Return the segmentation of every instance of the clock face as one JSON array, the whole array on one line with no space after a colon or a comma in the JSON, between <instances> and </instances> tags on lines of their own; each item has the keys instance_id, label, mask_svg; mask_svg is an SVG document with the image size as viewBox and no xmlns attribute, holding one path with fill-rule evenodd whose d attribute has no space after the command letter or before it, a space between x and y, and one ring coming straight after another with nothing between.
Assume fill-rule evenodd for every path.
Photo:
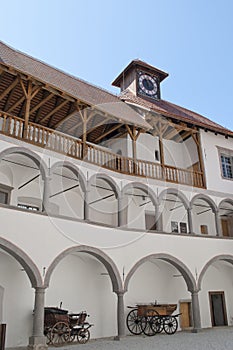
<instances>
[{"instance_id":1,"label":"clock face","mask_svg":"<svg viewBox=\"0 0 233 350\"><path fill-rule=\"evenodd\" d=\"M156 78L152 77L151 75L145 74L141 74L138 81L140 90L147 95L151 97L157 97L158 89L157 81Z\"/></svg>"}]
</instances>

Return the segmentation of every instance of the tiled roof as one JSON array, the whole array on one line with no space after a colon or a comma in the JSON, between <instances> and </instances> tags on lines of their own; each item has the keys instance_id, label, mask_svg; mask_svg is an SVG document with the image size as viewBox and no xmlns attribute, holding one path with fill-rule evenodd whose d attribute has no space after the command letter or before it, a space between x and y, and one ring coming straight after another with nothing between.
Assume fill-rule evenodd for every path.
<instances>
[{"instance_id":1,"label":"tiled roof","mask_svg":"<svg viewBox=\"0 0 233 350\"><path fill-rule=\"evenodd\" d=\"M197 113L164 100L158 100L150 101L135 95L129 90L124 90L121 94L121 99L126 102L135 104L160 114L166 117L169 117L179 121L183 121L203 128L224 134L228 135L233 136L233 131L227 129L205 117Z\"/></svg>"},{"instance_id":2,"label":"tiled roof","mask_svg":"<svg viewBox=\"0 0 233 350\"><path fill-rule=\"evenodd\" d=\"M105 112L105 105L108 113L112 113L113 116L126 122L146 129L151 129L150 125L138 114L131 108L127 105L123 103L119 97L105 90L88 83L85 81L68 74L45 63L12 48L0 41L0 62L20 72L35 78L36 79L41 82L49 85L64 92L73 97L89 105L98 107Z\"/></svg>"}]
</instances>

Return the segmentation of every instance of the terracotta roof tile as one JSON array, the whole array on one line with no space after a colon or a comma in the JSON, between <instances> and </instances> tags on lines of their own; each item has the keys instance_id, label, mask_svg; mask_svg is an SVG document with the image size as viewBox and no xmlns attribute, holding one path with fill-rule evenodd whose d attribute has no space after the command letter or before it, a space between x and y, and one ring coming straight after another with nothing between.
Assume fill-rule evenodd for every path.
<instances>
[{"instance_id":1,"label":"terracotta roof tile","mask_svg":"<svg viewBox=\"0 0 233 350\"><path fill-rule=\"evenodd\" d=\"M182 121L217 132L233 136L233 131L227 129L205 117L197 113L180 106L174 104L170 102L164 100L160 100L150 101L135 95L129 90L125 90L120 94L121 99L126 102L136 104L140 106L151 110L164 116L173 118L177 120Z\"/></svg>"},{"instance_id":2,"label":"terracotta roof tile","mask_svg":"<svg viewBox=\"0 0 233 350\"><path fill-rule=\"evenodd\" d=\"M116 118L121 119L130 124L133 124L146 129L151 129L150 125L138 114L131 108L122 102L119 97L105 90L88 83L85 81L68 74L45 63L12 48L0 41L0 62L1 62L23 73L33 77L39 81L59 89L89 105L98 107L102 110L111 113Z\"/></svg>"}]
</instances>

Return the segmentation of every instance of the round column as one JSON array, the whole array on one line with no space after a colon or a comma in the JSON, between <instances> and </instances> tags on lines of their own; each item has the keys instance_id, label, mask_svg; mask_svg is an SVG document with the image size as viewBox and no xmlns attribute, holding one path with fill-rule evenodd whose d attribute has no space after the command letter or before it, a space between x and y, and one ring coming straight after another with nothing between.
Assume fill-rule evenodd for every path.
<instances>
[{"instance_id":1,"label":"round column","mask_svg":"<svg viewBox=\"0 0 233 350\"><path fill-rule=\"evenodd\" d=\"M35 300L34 307L33 328L32 335L29 339L29 348L32 349L37 349L38 347L42 350L47 348L46 342L46 338L44 335L44 304L45 288L41 288L37 287L39 288L35 288Z\"/></svg>"},{"instance_id":2,"label":"round column","mask_svg":"<svg viewBox=\"0 0 233 350\"><path fill-rule=\"evenodd\" d=\"M192 304L193 322L193 328L192 332L196 333L201 330L201 322L200 313L199 298L198 293L197 291L193 291L192 293L191 291L192 300Z\"/></svg>"},{"instance_id":3,"label":"round column","mask_svg":"<svg viewBox=\"0 0 233 350\"><path fill-rule=\"evenodd\" d=\"M120 340L121 337L125 336L125 323L124 306L124 292L116 292L117 296L117 323L118 333L116 337L115 336L115 340Z\"/></svg>"}]
</instances>

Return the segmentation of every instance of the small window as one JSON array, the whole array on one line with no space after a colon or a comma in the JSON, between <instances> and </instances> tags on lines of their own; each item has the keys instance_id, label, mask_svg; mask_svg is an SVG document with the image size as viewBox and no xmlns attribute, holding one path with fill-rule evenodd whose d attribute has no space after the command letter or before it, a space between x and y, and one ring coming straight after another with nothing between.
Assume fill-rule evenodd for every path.
<instances>
[{"instance_id":1,"label":"small window","mask_svg":"<svg viewBox=\"0 0 233 350\"><path fill-rule=\"evenodd\" d=\"M201 234L203 234L207 235L208 233L208 226L206 225L200 225Z\"/></svg>"},{"instance_id":2,"label":"small window","mask_svg":"<svg viewBox=\"0 0 233 350\"><path fill-rule=\"evenodd\" d=\"M155 160L158 161L159 161L159 151L157 150L155 150Z\"/></svg>"},{"instance_id":3,"label":"small window","mask_svg":"<svg viewBox=\"0 0 233 350\"><path fill-rule=\"evenodd\" d=\"M233 151L231 150L218 147L216 148L218 148L221 171L221 174L224 179L233 180Z\"/></svg>"},{"instance_id":4,"label":"small window","mask_svg":"<svg viewBox=\"0 0 233 350\"><path fill-rule=\"evenodd\" d=\"M233 179L233 157L228 156L221 154L221 159L222 173L223 177L229 179Z\"/></svg>"},{"instance_id":5,"label":"small window","mask_svg":"<svg viewBox=\"0 0 233 350\"><path fill-rule=\"evenodd\" d=\"M39 211L39 207L28 205L18 203L20 204L16 205L20 208L32 211Z\"/></svg>"},{"instance_id":6,"label":"small window","mask_svg":"<svg viewBox=\"0 0 233 350\"><path fill-rule=\"evenodd\" d=\"M8 193L0 190L0 203L3 204L7 204L8 202Z\"/></svg>"},{"instance_id":7,"label":"small window","mask_svg":"<svg viewBox=\"0 0 233 350\"><path fill-rule=\"evenodd\" d=\"M10 202L10 196L12 188L12 187L2 184L0 184L0 203L3 204L9 204Z\"/></svg>"}]
</instances>

